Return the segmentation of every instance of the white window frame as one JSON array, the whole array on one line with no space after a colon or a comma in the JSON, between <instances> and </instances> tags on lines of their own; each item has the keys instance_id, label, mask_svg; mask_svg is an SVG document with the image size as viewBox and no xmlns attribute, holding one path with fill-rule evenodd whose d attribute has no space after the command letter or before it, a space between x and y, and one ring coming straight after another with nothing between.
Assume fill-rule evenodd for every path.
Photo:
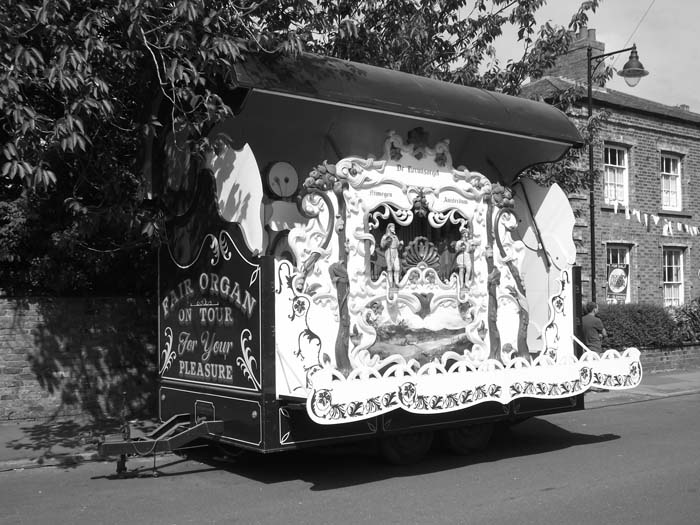
<instances>
[{"instance_id":1,"label":"white window frame","mask_svg":"<svg viewBox=\"0 0 700 525\"><path fill-rule=\"evenodd\" d=\"M661 154L660 161L660 170L662 205L662 210L677 211L682 211L682 196L681 157L677 155L667 154Z\"/></svg>"},{"instance_id":2,"label":"white window frame","mask_svg":"<svg viewBox=\"0 0 700 525\"><path fill-rule=\"evenodd\" d=\"M603 183L604 203L612 206L616 202L628 208L629 196L629 151L627 148L610 145L605 145L604 150L604 164Z\"/></svg>"},{"instance_id":3,"label":"white window frame","mask_svg":"<svg viewBox=\"0 0 700 525\"><path fill-rule=\"evenodd\" d=\"M676 246L662 246L662 271L663 293L663 302L665 307L674 306L681 306L684 302L684 262L685 248Z\"/></svg>"},{"instance_id":4,"label":"white window frame","mask_svg":"<svg viewBox=\"0 0 700 525\"><path fill-rule=\"evenodd\" d=\"M631 287L632 281L630 260L631 248L629 245L611 243L606 245L606 259L607 265L614 264L626 264L628 267L628 281L625 300L625 304L631 302Z\"/></svg>"}]
</instances>

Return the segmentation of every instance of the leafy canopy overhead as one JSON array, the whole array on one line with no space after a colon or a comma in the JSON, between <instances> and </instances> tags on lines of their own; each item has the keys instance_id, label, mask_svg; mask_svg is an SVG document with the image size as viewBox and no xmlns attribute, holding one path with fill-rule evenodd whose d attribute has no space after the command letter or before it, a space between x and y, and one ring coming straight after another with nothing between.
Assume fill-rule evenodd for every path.
<instances>
[{"instance_id":1,"label":"leafy canopy overhead","mask_svg":"<svg viewBox=\"0 0 700 525\"><path fill-rule=\"evenodd\" d=\"M13 284L20 288L58 292L109 289L113 279L103 279L125 248L145 254L150 243L159 237L163 211L158 202L148 198L153 140L170 128L192 138L186 146L195 157L208 147L204 136L209 126L231 114L219 90L231 81L232 64L246 52L295 54L305 50L516 95L525 79L539 77L569 46L572 31L587 23L587 14L598 7L598 0L583 2L567 28L536 23L536 14L546 0L433 0L330 1L326 0L237 1L221 0L4 0L0 5L0 201L5 211L0 218L0 259L11 264ZM59 279L60 286L49 287L45 277L47 260L79 261L83 268L99 260L100 271L81 272L81 280ZM506 27L513 27L522 46L522 56L503 65L497 59L494 45ZM0 271L0 288L7 288L8 270ZM52 272L62 272L60 263Z\"/></svg>"}]
</instances>

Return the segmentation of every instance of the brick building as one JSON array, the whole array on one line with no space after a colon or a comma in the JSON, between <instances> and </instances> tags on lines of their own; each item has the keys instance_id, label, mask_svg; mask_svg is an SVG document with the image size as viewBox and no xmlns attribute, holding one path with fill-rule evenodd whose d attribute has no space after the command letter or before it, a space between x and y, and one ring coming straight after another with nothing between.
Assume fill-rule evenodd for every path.
<instances>
[{"instance_id":1,"label":"brick building","mask_svg":"<svg viewBox=\"0 0 700 525\"><path fill-rule=\"evenodd\" d=\"M700 114L691 112L687 106L669 106L596 85L592 96L594 114L607 110L608 115L594 146L594 164L600 175L596 181L594 191L596 271L596 301L664 304L668 306L680 305L698 296L700 257L698 252L700 227ZM594 56L605 52L605 44L596 41L595 30L585 28L575 35L570 51L546 76L525 86L523 96L548 99L555 91L568 89L577 84L587 86L587 47L591 47ZM578 217L574 235L578 251L578 262L581 266L584 297L590 297L590 213L588 192L570 196ZM584 96L570 114L582 124L587 116L587 101ZM588 155L582 155L582 162L588 163Z\"/></svg>"}]
</instances>

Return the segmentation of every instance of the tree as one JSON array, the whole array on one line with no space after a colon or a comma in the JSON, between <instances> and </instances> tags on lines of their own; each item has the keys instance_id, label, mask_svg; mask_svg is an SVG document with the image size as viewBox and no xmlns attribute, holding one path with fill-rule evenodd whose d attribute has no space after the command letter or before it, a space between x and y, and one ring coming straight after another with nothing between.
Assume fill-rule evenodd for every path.
<instances>
[{"instance_id":1,"label":"tree","mask_svg":"<svg viewBox=\"0 0 700 525\"><path fill-rule=\"evenodd\" d=\"M335 20L338 30L331 38L313 40L306 45L313 51L350 60L366 63L450 82L518 95L522 84L528 78L539 78L545 70L553 65L556 58L566 52L572 40L571 32L587 24L588 13L597 9L600 1L584 1L573 15L567 28L546 23L538 27L536 20L537 12L547 0L476 0L470 3L465 0L418 1L386 0L379 2L320 2L328 18ZM522 43L522 55L518 60L510 61L503 67L497 58L495 44L507 26L516 28L518 40Z\"/></svg>"},{"instance_id":2,"label":"tree","mask_svg":"<svg viewBox=\"0 0 700 525\"><path fill-rule=\"evenodd\" d=\"M232 64L244 50L288 51L300 49L301 42L289 28L294 21L292 13L307 11L306 2L289 2L286 9L273 2L238 6L228 1L90 0L9 0L0 4L0 105L2 202L12 213L0 219L0 238L11 237L14 242L3 249L2 287L62 293L113 288L113 276L128 251L130 259L145 259L152 239L157 241L163 209L148 198L151 143L162 127L159 117L169 111L169 125L200 138L205 125L226 117L231 111L213 89L217 84L211 80L226 79ZM75 261L80 266L103 270L82 280L55 277L75 273L60 264L63 259ZM184 146L196 153L204 144L195 140ZM147 264L142 269L153 276Z\"/></svg>"},{"instance_id":3,"label":"tree","mask_svg":"<svg viewBox=\"0 0 700 525\"><path fill-rule=\"evenodd\" d=\"M246 53L298 53L303 49L463 84L517 94L524 79L537 77L567 50L571 37L567 29L546 23L538 28L535 15L546 0L384 0L378 1L282 0L274 3L225 0L5 0L0 5L0 197L6 215L0 217L0 239L12 239L0 252L4 264L0 270L0 288L12 280L18 289L56 292L109 290L118 280L110 277L131 257L146 261L150 249L164 236L161 224L168 211L151 185L153 152L163 146L162 137L170 130L189 138L175 146L185 151L193 166L208 147L206 132L212 125L232 114L221 95L231 80L232 64ZM493 45L506 25L514 25L524 49L521 59L500 66ZM567 28L574 31L587 22L587 13L597 8L599 0L584 1ZM82 267L80 280L65 278L66 269L73 273ZM72 262L73 266L55 263L56 256Z\"/></svg>"}]
</instances>

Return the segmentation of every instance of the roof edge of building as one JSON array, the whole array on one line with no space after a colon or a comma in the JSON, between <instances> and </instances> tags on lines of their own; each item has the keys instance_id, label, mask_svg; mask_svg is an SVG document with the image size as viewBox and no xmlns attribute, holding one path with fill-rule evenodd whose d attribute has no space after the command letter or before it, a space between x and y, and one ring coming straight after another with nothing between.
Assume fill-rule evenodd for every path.
<instances>
[{"instance_id":1,"label":"roof edge of building","mask_svg":"<svg viewBox=\"0 0 700 525\"><path fill-rule=\"evenodd\" d=\"M654 101L603 87L594 86L592 94L594 102L601 106L615 107L664 117L700 125L700 114L681 107L667 105ZM578 85L586 88L585 83L562 77L546 75L523 86L523 94L539 96L545 99L550 98L554 90L568 89Z\"/></svg>"}]
</instances>

